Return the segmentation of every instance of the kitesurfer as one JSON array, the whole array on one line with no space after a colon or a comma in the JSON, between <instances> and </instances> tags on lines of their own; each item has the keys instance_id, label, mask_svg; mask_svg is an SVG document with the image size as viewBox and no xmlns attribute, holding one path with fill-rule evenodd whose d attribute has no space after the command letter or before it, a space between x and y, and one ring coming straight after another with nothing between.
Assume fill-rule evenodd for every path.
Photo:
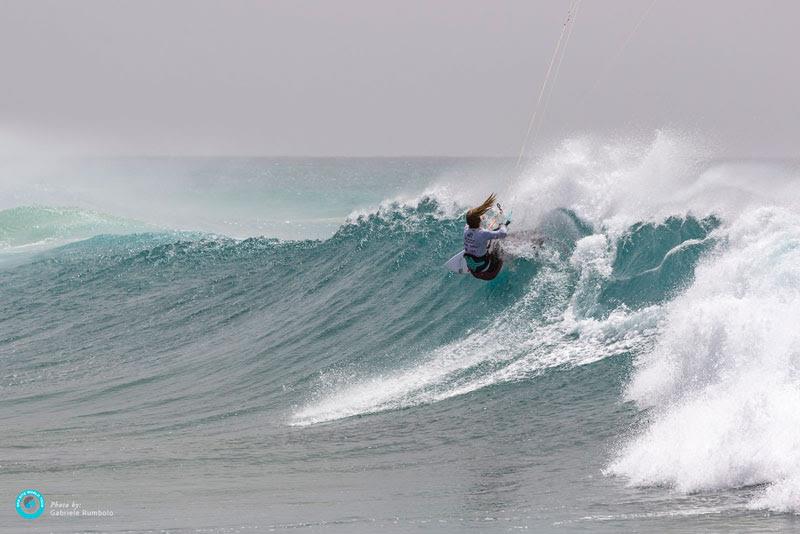
<instances>
[{"instance_id":1,"label":"kitesurfer","mask_svg":"<svg viewBox=\"0 0 800 534\"><path fill-rule=\"evenodd\" d=\"M467 224L464 229L464 256L470 273L475 277L486 280L491 280L497 275L502 267L503 262L496 250L491 250L490 241L497 239L504 239L507 235L507 222L496 229L490 230L481 228L482 216L492 208L497 198L492 193L482 204L469 210L466 215Z\"/></svg>"}]
</instances>

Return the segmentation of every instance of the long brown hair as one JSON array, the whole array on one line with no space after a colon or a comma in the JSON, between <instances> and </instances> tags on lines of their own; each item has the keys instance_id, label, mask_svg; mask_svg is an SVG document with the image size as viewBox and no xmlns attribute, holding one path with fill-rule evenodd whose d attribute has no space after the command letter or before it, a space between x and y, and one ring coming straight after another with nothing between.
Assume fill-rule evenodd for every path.
<instances>
[{"instance_id":1,"label":"long brown hair","mask_svg":"<svg viewBox=\"0 0 800 534\"><path fill-rule=\"evenodd\" d=\"M491 209L495 202L496 198L495 194L493 192L482 204L467 211L466 216L466 222L470 228L478 228L480 225L481 216Z\"/></svg>"}]
</instances>

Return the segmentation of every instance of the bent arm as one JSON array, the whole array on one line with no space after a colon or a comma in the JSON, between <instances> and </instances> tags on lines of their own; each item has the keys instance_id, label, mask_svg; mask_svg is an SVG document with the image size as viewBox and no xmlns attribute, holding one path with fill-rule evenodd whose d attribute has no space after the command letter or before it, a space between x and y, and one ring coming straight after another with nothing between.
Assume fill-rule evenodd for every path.
<instances>
[{"instance_id":1,"label":"bent arm","mask_svg":"<svg viewBox=\"0 0 800 534\"><path fill-rule=\"evenodd\" d=\"M484 236L488 239L504 239L507 235L507 227L504 225L497 230L492 231L488 230L482 230L481 232L482 236Z\"/></svg>"}]
</instances>

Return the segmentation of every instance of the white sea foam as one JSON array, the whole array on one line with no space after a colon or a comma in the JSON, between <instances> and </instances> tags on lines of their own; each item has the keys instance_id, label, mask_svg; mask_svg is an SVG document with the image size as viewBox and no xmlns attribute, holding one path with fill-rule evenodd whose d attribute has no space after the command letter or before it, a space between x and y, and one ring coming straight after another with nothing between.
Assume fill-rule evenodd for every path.
<instances>
[{"instance_id":1,"label":"white sea foam","mask_svg":"<svg viewBox=\"0 0 800 534\"><path fill-rule=\"evenodd\" d=\"M705 260L696 270L696 279L690 288L666 307L663 329L653 350L640 357L626 396L652 411L643 432L622 446L607 472L627 477L633 485L667 484L685 492L767 484L766 489L750 505L754 507L800 512L800 347L800 216L782 208L762 208L747 212L718 233L726 242L721 251Z\"/></svg>"}]
</instances>

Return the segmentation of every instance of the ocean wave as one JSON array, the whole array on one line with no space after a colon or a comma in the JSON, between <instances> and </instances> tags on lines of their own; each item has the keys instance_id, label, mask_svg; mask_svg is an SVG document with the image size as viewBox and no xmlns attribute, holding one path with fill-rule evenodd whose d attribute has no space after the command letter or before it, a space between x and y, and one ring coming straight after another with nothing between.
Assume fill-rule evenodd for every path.
<instances>
[{"instance_id":1,"label":"ocean wave","mask_svg":"<svg viewBox=\"0 0 800 534\"><path fill-rule=\"evenodd\" d=\"M546 244L541 248L509 238L509 260L503 275L489 285L447 273L441 265L452 253L463 222L449 217L433 198L424 198L414 206L400 206L354 219L326 240L283 242L268 238L234 239L197 234L160 233L98 236L55 249L28 265L7 272L11 299L45 298L49 291L61 295L48 312L48 321L73 325L72 310L78 305L97 328L131 317L132 326L150 324L149 318L165 316L162 326L184 334L168 342L162 337L159 351L173 350L182 343L228 337L233 332L265 330L242 349L249 354L262 354L261 343L279 343L290 353L310 351L311 375L299 374L289 366L280 375L317 384L291 420L298 423L439 400L504 381L524 379L547 367L576 364L635 349L650 338L659 303L668 296L672 285L654 289L648 302L625 302L625 291L616 286L674 255L685 256L688 265L698 256L679 242L692 240L666 224L651 230L631 249L593 231L566 210L555 210L541 232ZM397 384L395 395L364 401L341 401L355 388L386 390ZM397 377L376 388L368 385L375 372ZM123 353L126 339L134 343L136 327L115 339ZM394 356L389 360L371 357L389 345ZM617 258L618 251L639 257L641 265ZM86 335L90 325L77 324L72 329L75 336ZM357 379L332 379L340 372L355 373ZM288 339L280 336L284 324L294 324ZM698 222L685 221L677 225L703 229ZM314 408L332 398L334 409ZM86 300L88 293L104 296L102 301ZM273 327L263 329L265 317L273 317ZM364 337L364 327L382 335ZM482 310L478 319L473 318L475 308ZM648 262L641 262L642 255L652 256ZM398 328L409 334L397 337ZM643 232L636 226L631 235Z\"/></svg>"}]
</instances>

